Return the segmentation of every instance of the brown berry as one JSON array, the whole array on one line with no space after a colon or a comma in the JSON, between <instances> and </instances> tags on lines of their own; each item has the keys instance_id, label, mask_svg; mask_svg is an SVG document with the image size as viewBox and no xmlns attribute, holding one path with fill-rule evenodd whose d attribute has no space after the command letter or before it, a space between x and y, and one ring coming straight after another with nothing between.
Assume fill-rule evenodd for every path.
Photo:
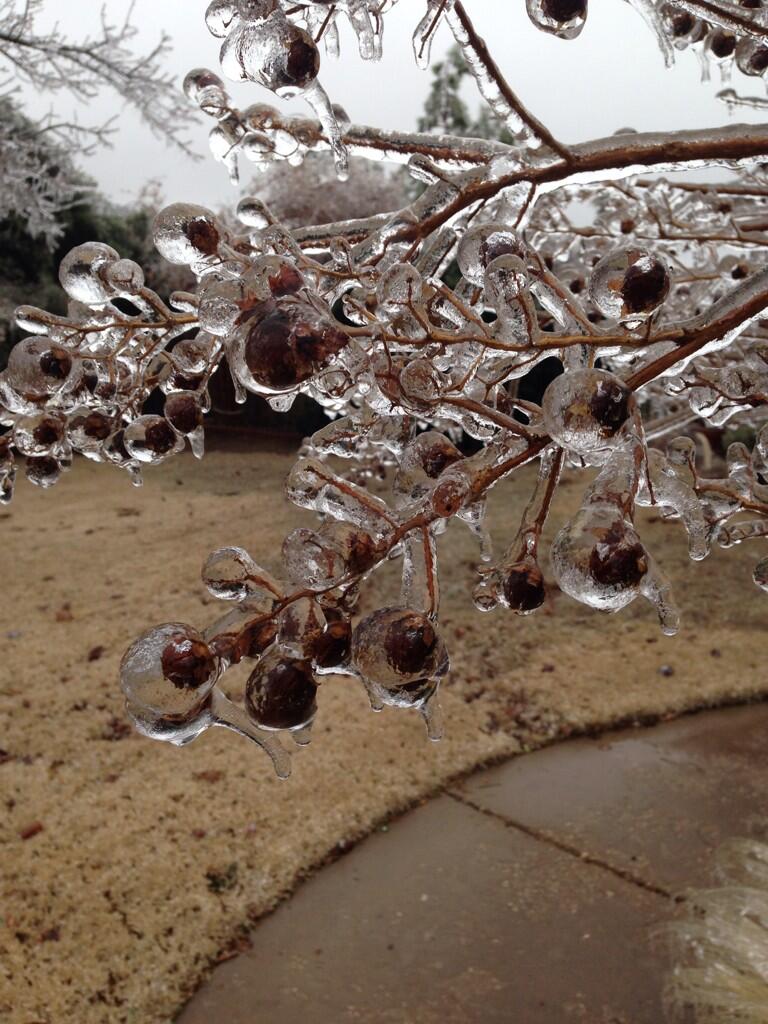
<instances>
[{"instance_id":1,"label":"brown berry","mask_svg":"<svg viewBox=\"0 0 768 1024\"><path fill-rule=\"evenodd\" d=\"M219 231L215 224L207 217L195 217L188 222L185 229L186 236L193 247L202 255L209 256L217 253L221 239Z\"/></svg>"},{"instance_id":2,"label":"brown berry","mask_svg":"<svg viewBox=\"0 0 768 1024\"><path fill-rule=\"evenodd\" d=\"M289 45L285 64L284 85L297 88L303 88L316 78L320 68L320 57L317 47L309 34L303 30L297 29L294 36Z\"/></svg>"},{"instance_id":3,"label":"brown berry","mask_svg":"<svg viewBox=\"0 0 768 1024\"><path fill-rule=\"evenodd\" d=\"M314 644L313 657L315 663L319 668L332 669L341 665L349 659L352 631L351 624L346 620L340 618L335 621L329 622L325 631Z\"/></svg>"},{"instance_id":4,"label":"brown berry","mask_svg":"<svg viewBox=\"0 0 768 1024\"><path fill-rule=\"evenodd\" d=\"M589 563L590 573L599 584L606 586L636 586L647 572L648 564L646 553L639 541L628 538L620 524L616 524L607 531L591 552Z\"/></svg>"},{"instance_id":5,"label":"brown berry","mask_svg":"<svg viewBox=\"0 0 768 1024\"><path fill-rule=\"evenodd\" d=\"M164 649L161 658L163 676L179 689L197 689L208 681L215 670L216 662L214 653L204 641L190 638L181 633L171 638Z\"/></svg>"},{"instance_id":6,"label":"brown berry","mask_svg":"<svg viewBox=\"0 0 768 1024\"><path fill-rule=\"evenodd\" d=\"M67 351L58 347L53 347L40 356L39 364L42 371L45 375L57 380L65 380L71 371L72 367L72 359Z\"/></svg>"},{"instance_id":7,"label":"brown berry","mask_svg":"<svg viewBox=\"0 0 768 1024\"><path fill-rule=\"evenodd\" d=\"M390 665L401 675L412 675L422 670L427 666L438 639L433 625L424 614L414 611L405 611L400 617L390 624L384 642L385 655Z\"/></svg>"},{"instance_id":8,"label":"brown berry","mask_svg":"<svg viewBox=\"0 0 768 1024\"><path fill-rule=\"evenodd\" d=\"M83 431L87 437L97 440L105 440L111 434L112 424L109 418L104 414L95 410L86 417L82 427Z\"/></svg>"},{"instance_id":9,"label":"brown berry","mask_svg":"<svg viewBox=\"0 0 768 1024\"><path fill-rule=\"evenodd\" d=\"M628 419L632 397L632 392L618 381L604 381L599 388L594 391L589 399L589 410L594 419L602 428L601 433L603 437L609 438L615 435Z\"/></svg>"},{"instance_id":10,"label":"brown berry","mask_svg":"<svg viewBox=\"0 0 768 1024\"><path fill-rule=\"evenodd\" d=\"M545 16L553 21L563 24L571 21L577 18L582 18L586 16L587 10L587 0L542 0L541 7L542 11Z\"/></svg>"},{"instance_id":11,"label":"brown berry","mask_svg":"<svg viewBox=\"0 0 768 1024\"><path fill-rule=\"evenodd\" d=\"M502 588L505 600L510 609L518 613L525 613L532 612L543 604L546 596L546 592L543 576L538 566L524 561L509 568L502 582Z\"/></svg>"},{"instance_id":12,"label":"brown berry","mask_svg":"<svg viewBox=\"0 0 768 1024\"><path fill-rule=\"evenodd\" d=\"M730 33L723 30L716 30L710 36L708 41L710 50L714 56L720 59L724 59L730 56L734 53L736 46L736 37Z\"/></svg>"},{"instance_id":13,"label":"brown berry","mask_svg":"<svg viewBox=\"0 0 768 1024\"><path fill-rule=\"evenodd\" d=\"M42 446L51 446L60 441L63 435L63 426L60 420L47 416L42 418L36 427L32 431L33 437L36 443Z\"/></svg>"},{"instance_id":14,"label":"brown berry","mask_svg":"<svg viewBox=\"0 0 768 1024\"><path fill-rule=\"evenodd\" d=\"M145 446L149 451L162 456L172 450L176 443L176 434L170 424L162 420L157 420L149 425L145 432Z\"/></svg>"},{"instance_id":15,"label":"brown berry","mask_svg":"<svg viewBox=\"0 0 768 1024\"><path fill-rule=\"evenodd\" d=\"M621 294L625 308L630 313L648 313L657 308L665 299L669 291L670 284L668 272L661 261L654 261L649 268L644 266L642 262L633 263L628 268L624 276L621 288Z\"/></svg>"},{"instance_id":16,"label":"brown berry","mask_svg":"<svg viewBox=\"0 0 768 1024\"><path fill-rule=\"evenodd\" d=\"M203 421L203 413L198 401L191 393L175 393L168 396L165 403L164 414L169 423L180 433L186 435L191 433L200 426Z\"/></svg>"},{"instance_id":17,"label":"brown berry","mask_svg":"<svg viewBox=\"0 0 768 1024\"><path fill-rule=\"evenodd\" d=\"M463 456L456 446L446 437L430 439L429 443L418 447L417 450L423 470L430 479L436 479L449 466L456 462L461 460Z\"/></svg>"},{"instance_id":18,"label":"brown berry","mask_svg":"<svg viewBox=\"0 0 768 1024\"><path fill-rule=\"evenodd\" d=\"M315 713L317 688L309 663L282 658L266 666L259 665L250 676L246 685L245 706L251 718L257 725L276 730L300 728L310 722Z\"/></svg>"}]
</instances>

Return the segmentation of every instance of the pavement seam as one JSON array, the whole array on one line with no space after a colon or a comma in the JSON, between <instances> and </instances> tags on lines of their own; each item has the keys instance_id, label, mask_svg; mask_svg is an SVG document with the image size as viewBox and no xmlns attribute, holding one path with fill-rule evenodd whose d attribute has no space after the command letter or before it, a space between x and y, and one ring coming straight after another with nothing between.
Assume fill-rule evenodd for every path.
<instances>
[{"instance_id":1,"label":"pavement seam","mask_svg":"<svg viewBox=\"0 0 768 1024\"><path fill-rule=\"evenodd\" d=\"M626 883L630 884L645 891L668 900L680 900L677 895L660 885L650 882L628 870L615 865L566 842L550 834L510 818L500 813L484 807L453 790L445 790L446 795L455 801L475 811L498 821L508 828L519 832L536 841L544 843L584 863L600 868Z\"/></svg>"}]
</instances>

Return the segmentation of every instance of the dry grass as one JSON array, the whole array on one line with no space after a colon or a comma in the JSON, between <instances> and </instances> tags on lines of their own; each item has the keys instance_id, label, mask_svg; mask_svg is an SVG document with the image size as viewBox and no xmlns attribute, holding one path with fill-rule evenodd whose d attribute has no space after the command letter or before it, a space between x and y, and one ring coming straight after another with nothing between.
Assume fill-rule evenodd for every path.
<instances>
[{"instance_id":1,"label":"dry grass","mask_svg":"<svg viewBox=\"0 0 768 1024\"><path fill-rule=\"evenodd\" d=\"M764 694L768 687L761 673L765 601L748 579L756 549L717 552L701 566L688 561L681 528L645 514L642 532L651 549L672 572L686 613L682 635L673 641L661 636L649 606L638 603L619 617L598 616L556 592L538 616L521 620L500 612L486 618L470 609L468 593L476 551L467 531L452 528L441 544L451 548L444 590L444 622L455 669L442 694L448 733L441 745L428 744L416 713L370 714L361 688L347 679L324 682L314 744L297 756L291 781L279 783L262 754L223 730L214 730L184 750L145 741L126 730L116 678L119 658L130 640L148 625L175 618L203 625L218 613L197 580L204 554L223 543L241 544L268 565L287 529L307 518L281 498L279 485L290 464L288 454L218 451L199 464L186 457L151 474L143 491L133 491L123 476L81 461L52 494L21 485L18 500L0 521L6 537L0 556L2 658L0 665L2 844L0 1017L9 1024L74 1021L80 1024L157 1024L169 1020L215 960L236 950L248 922L269 910L307 870L369 831L376 822L427 796L449 778L479 765L581 731ZM493 521L504 537L513 532L533 478L527 473L493 494ZM554 522L576 507L584 482L573 478L561 490ZM369 608L396 594L394 566L365 597Z\"/></svg>"}]
</instances>

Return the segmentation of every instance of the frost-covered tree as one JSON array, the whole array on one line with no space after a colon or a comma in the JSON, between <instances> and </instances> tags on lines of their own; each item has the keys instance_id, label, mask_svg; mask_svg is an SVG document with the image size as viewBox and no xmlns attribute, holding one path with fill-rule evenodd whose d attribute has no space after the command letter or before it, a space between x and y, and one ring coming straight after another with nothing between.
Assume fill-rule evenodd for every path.
<instances>
[{"instance_id":1,"label":"frost-covered tree","mask_svg":"<svg viewBox=\"0 0 768 1024\"><path fill-rule=\"evenodd\" d=\"M34 121L24 111L22 85L56 98L64 92L85 104L106 87L139 112L155 134L189 152L184 133L190 116L171 75L164 70L164 61L170 47L170 38L164 33L149 53L135 48L136 27L132 23L132 3L120 24L111 24L103 10L99 33L74 39L64 34L58 25L46 29L39 26L45 0L0 0L0 219L13 215L23 219L31 235L43 235L51 244L61 232L60 213L82 193L84 181L76 169L76 159L109 142L115 126L113 121L100 125L79 124L53 113Z\"/></svg>"},{"instance_id":2,"label":"frost-covered tree","mask_svg":"<svg viewBox=\"0 0 768 1024\"><path fill-rule=\"evenodd\" d=\"M344 182L339 181L332 159L325 153L309 153L298 166L287 165L282 160L266 164L264 170L252 181L249 192L258 195L280 221L291 228L312 223L329 223L368 216L398 209L403 205L405 198L404 182L401 177L378 164L373 164L361 158L353 158L350 162L349 179Z\"/></svg>"},{"instance_id":3,"label":"frost-covered tree","mask_svg":"<svg viewBox=\"0 0 768 1024\"><path fill-rule=\"evenodd\" d=\"M331 154L340 181L349 177L351 157L402 166L424 189L399 209L318 223L289 223L258 194L241 199L233 226L204 207L178 202L158 212L153 241L166 261L194 272L197 287L160 299L136 262L97 242L77 247L61 262L60 281L71 302L67 317L25 305L16 314L25 332L0 379L0 490L10 501L19 455L30 483L49 488L69 466L74 452L123 469L139 484L142 469L190 448L201 456L211 375L225 362L241 399L253 392L285 411L298 395L310 395L327 411L329 423L307 439L285 484L289 500L315 514L314 524L291 532L267 569L241 548L221 547L204 562L202 581L227 610L202 628L173 621L150 629L131 645L123 661L121 681L129 713L140 732L176 744L188 743L210 726L226 725L264 747L283 777L291 759L277 732L306 743L322 675L342 672L360 681L374 707L417 708L434 740L440 736L437 695L450 661L440 626L439 560L451 554L442 537L450 520L459 520L477 536L480 548L471 600L485 613L530 615L543 606L550 576L563 593L597 611L618 612L640 598L648 602L667 636L678 632L679 617L668 578L647 548L636 520L637 507L654 506L686 529L691 559L705 559L712 547L768 538L768 221L768 125L735 125L671 133L624 132L577 143L564 143L522 102L473 24L470 0L412 0L416 62L426 67L435 30L445 23L484 102L504 132L487 137L391 131L349 123L320 85L320 41L337 54L339 19L352 22L363 59L378 58L390 0L211 0L206 17L225 76L308 101L311 117L288 115L262 101L238 110L217 73L196 68L185 79L186 94L213 120L210 147L237 180L239 162L298 165L315 153ZM759 81L768 73L768 10L760 0L629 0L655 34L667 65L679 49L695 47L706 64ZM686 428L696 423L750 427L755 445L731 444L720 477L705 476ZM522 519L494 553L486 525L488 492L509 478L532 489ZM526 0L532 25L567 42L587 23L588 0ZM590 469L579 512L559 526L548 552L541 539L564 468ZM358 597L384 563L397 560L402 568L401 597L359 618ZM555 358L562 370L536 402L515 390L543 360ZM236 664L248 667L244 707L229 702L219 682ZM696 180L701 167L727 167L731 179L715 187ZM144 412L148 397L159 388L165 396L162 414ZM768 557L754 569L755 584L768 591ZM455 103L449 113L457 132L465 115ZM386 466L385 486L364 486ZM472 455L460 446L462 430L474 440ZM498 27L503 32L508 5L498 3ZM536 465L536 482L519 470Z\"/></svg>"}]
</instances>

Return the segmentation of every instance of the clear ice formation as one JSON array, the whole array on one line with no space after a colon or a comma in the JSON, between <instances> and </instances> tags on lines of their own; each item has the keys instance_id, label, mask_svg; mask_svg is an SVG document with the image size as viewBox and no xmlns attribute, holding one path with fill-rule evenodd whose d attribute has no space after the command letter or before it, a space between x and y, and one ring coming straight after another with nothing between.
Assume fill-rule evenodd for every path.
<instances>
[{"instance_id":1,"label":"clear ice formation","mask_svg":"<svg viewBox=\"0 0 768 1024\"><path fill-rule=\"evenodd\" d=\"M289 775L291 748L310 739L323 676L342 673L358 681L374 708L413 709L423 717L432 740L440 737L439 691L450 661L440 626L440 566L447 523L459 519L477 538L479 553L472 600L484 613L534 615L547 601L548 576L571 598L599 611L616 613L641 596L653 605L665 634L679 629L669 582L644 543L636 508L651 506L686 529L690 558L701 561L712 548L768 539L768 272L765 268L768 127L739 125L673 134L631 132L570 146L558 140L516 96L460 0L414 0L414 56L425 67L437 28L451 32L506 142L388 131L353 124L321 87L322 59L338 56L341 20L352 25L362 60L379 59L391 0L212 0L205 17L227 79L252 82L276 97L306 99L309 116L287 115L261 99L243 111L233 107L222 77L207 69L193 69L183 83L187 97L212 119L211 151L237 181L239 162L300 164L308 153L329 151L342 178L350 155L401 165L419 185L407 208L360 220L287 229L257 195L241 198L233 222L191 203L170 204L154 220L154 242L164 259L193 271L198 287L163 299L146 285L141 267L98 241L79 246L63 258L59 277L70 304L65 317L24 305L15 316L25 336L12 350L0 385L0 502L11 501L18 465L32 484L50 488L70 466L75 453L122 469L140 486L143 472L187 448L202 457L210 377L225 363L241 400L253 392L283 411L302 393L325 408L330 422L305 441L285 484L289 500L313 514L312 524L291 531L267 569L242 548L222 546L205 560L202 581L223 610L203 629L175 621L151 628L130 646L120 671L128 712L140 733L174 744L187 744L210 726L225 726L263 747L281 778ZM764 79L768 70L768 8L719 0L631 0L658 39L665 61L692 47L708 72ZM503 523L508 540L494 553L486 518L489 489L534 462L539 472L520 524ZM568 44L594 16L585 0L526 0L531 24ZM728 424L754 432L755 444L733 443L720 478L703 476L695 432ZM588 477L580 510L558 528L549 552L541 539L561 477L584 469ZM403 567L398 602L371 610L369 578L392 559ZM538 403L523 397L531 371L553 356L561 366ZM732 179L715 187L674 174L712 166L729 168ZM241 664L248 671L242 706L227 699L227 671ZM766 104L727 88L722 97L732 106ZM754 584L768 592L768 556L755 567ZM160 391L163 412L145 410L148 398Z\"/></svg>"}]
</instances>

